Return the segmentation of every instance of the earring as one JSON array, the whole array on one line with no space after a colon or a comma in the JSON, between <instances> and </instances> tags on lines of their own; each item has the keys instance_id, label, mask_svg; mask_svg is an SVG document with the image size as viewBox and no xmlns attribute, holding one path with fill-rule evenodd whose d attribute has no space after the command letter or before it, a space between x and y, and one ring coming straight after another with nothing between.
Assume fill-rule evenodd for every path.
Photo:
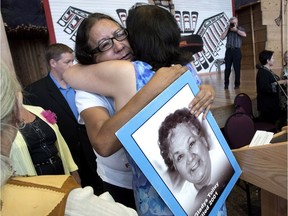
<instances>
[{"instance_id":1,"label":"earring","mask_svg":"<svg viewBox=\"0 0 288 216\"><path fill-rule=\"evenodd\" d=\"M26 125L26 122L23 120L21 121L16 122L16 126L19 130L23 129Z\"/></svg>"}]
</instances>

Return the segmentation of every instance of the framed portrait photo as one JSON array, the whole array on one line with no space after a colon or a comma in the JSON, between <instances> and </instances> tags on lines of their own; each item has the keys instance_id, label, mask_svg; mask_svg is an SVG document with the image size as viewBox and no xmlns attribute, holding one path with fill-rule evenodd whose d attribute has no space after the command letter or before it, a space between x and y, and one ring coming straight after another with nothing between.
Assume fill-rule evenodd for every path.
<instances>
[{"instance_id":1,"label":"framed portrait photo","mask_svg":"<svg viewBox=\"0 0 288 216\"><path fill-rule=\"evenodd\" d=\"M188 105L198 92L199 90L191 74L191 72L187 71L153 100L128 122L116 132L116 135L128 153L132 158L170 209L174 215L191 215L195 216L212 215L216 215L239 178L242 172L210 110L205 120L202 120L202 114L197 118L189 112Z\"/></svg>"}]
</instances>

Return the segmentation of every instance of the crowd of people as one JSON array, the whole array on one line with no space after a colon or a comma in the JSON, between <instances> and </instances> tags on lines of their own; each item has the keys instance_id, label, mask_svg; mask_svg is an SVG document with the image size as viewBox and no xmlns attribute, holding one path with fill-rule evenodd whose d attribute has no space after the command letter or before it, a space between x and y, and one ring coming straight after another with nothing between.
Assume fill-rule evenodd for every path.
<instances>
[{"instance_id":1,"label":"crowd of people","mask_svg":"<svg viewBox=\"0 0 288 216\"><path fill-rule=\"evenodd\" d=\"M96 194L99 194L103 191L102 186L102 181L99 177L96 171L97 167L95 154L89 140L85 127L78 123L78 118L79 114L75 104L75 92L63 79L63 72L73 65L74 59L74 52L71 48L64 44L55 43L48 46L45 54L46 60L49 70L48 75L36 81L25 87L23 91L25 105L30 105L40 107L46 111L50 111L55 113L58 129L68 146L74 161L78 168L77 171L79 175L79 181L83 187L88 186L92 186ZM41 161L38 160L39 168L44 169L49 166L53 167L55 162L53 157L49 155L49 149L43 147L40 145L45 145L52 139L48 137L41 137L37 140L45 139L45 143L41 141L39 148L47 152L47 157L42 157ZM33 124L37 134L46 134L42 124L36 124L33 120ZM59 142L63 142L62 139L59 141L58 137L56 138ZM23 130L28 130L24 128Z\"/></svg>"},{"instance_id":2,"label":"crowd of people","mask_svg":"<svg viewBox=\"0 0 288 216\"><path fill-rule=\"evenodd\" d=\"M2 193L1 202L3 215L8 215L15 210L10 207L24 202L25 210L19 209L29 215L38 215L51 212L57 215L174 215L163 200L116 137L115 132L119 129L169 85L188 70L199 87L200 91L185 109L178 111L167 118L159 130L160 151L170 172L177 170L182 180L192 183L195 193L191 202L201 201L215 183L213 164L211 160L212 151L209 144L203 135L201 125L197 119L202 112L204 121L214 101L215 92L212 86L203 84L194 67L192 53L179 47L181 33L175 18L169 11L154 5L135 4L129 11L125 28L110 16L100 13L93 13L83 20L78 29L75 44L75 56L78 63L74 65L74 50L64 44L57 43L49 45L46 52L46 59L49 69L47 76L22 89L13 70L7 66L6 60L1 60L1 187ZM282 79L272 72L273 58L273 51L262 51L259 56L261 64L257 76L257 105L263 119L283 126L287 118L287 93L286 97L286 116L283 120L282 112L285 108L281 107L281 97L274 97L281 94L282 85L287 85L287 80ZM237 90L240 85L241 37L247 37L244 29L238 26L238 19L232 16L228 27L220 38L227 38L225 61L225 90L228 86L232 63L236 74L234 86ZM193 173L188 172L182 159L195 157L195 151L199 153L200 171ZM22 199L33 192L34 196L47 198L37 200L37 209L32 206L32 198ZM16 190L24 196L18 196L13 200L9 199L10 194L15 193L14 187L20 185L28 186ZM217 215L226 215L226 207L224 202ZM283 69L283 79L287 74L287 52ZM192 138L197 140L192 147L186 139ZM45 205L50 197L54 197L49 206ZM184 145L179 147L179 141L184 137ZM279 104L278 108L268 106L275 103ZM227 168L227 175L230 179L231 170ZM184 206L191 215L190 207ZM176 115L185 116L177 119ZM228 184L225 178L223 185ZM62 196L56 196L60 191ZM185 205L189 206L186 198ZM267 97L271 99L267 104ZM168 123L174 127L167 127Z\"/></svg>"},{"instance_id":3,"label":"crowd of people","mask_svg":"<svg viewBox=\"0 0 288 216\"><path fill-rule=\"evenodd\" d=\"M90 38L85 40L76 38L76 58L81 57L79 62L83 65L76 65L65 71L64 76L65 81L74 88L103 95L114 98L116 115L112 114L102 126L107 130L102 130L98 136L101 137L101 133L105 133L111 139L116 139L115 132L120 128L110 122L122 113L118 112L126 102L150 80L158 69L175 64L179 64L186 65L200 86L201 82L196 72L190 63L192 59L191 53L181 52L179 45L180 35L180 31L174 18L169 12L159 7L152 5L142 5L130 9L126 22L127 32L126 32L118 25L108 20L102 21L103 25L98 21L91 29L93 30L94 26L101 26L104 32L91 34L86 31L85 36ZM130 156L126 154L131 170L133 179L131 183L134 195L137 212L141 215L152 215L156 214L167 215L172 215L172 213ZM210 107L214 97L214 91L211 86L201 85L199 94L192 103L197 115L205 109L205 115ZM98 154L105 157L113 155L122 148L121 143L117 149L114 143L110 143L97 141L93 143ZM78 41L87 41L86 45L77 45ZM76 103L80 106L83 106L81 100L81 95ZM133 104L133 108L135 111L140 104ZM163 28L169 28L170 32L163 31ZM152 207L147 208L147 199ZM129 43L125 40L129 32ZM91 38L100 34L102 38ZM139 29L144 24L147 28ZM133 51L133 60L131 63L132 56L130 55ZM80 25L78 32L82 30ZM114 86L113 90L108 86ZM113 35L115 40L110 39ZM158 21L158 25L154 24ZM104 22L106 27L103 27Z\"/></svg>"},{"instance_id":4,"label":"crowd of people","mask_svg":"<svg viewBox=\"0 0 288 216\"><path fill-rule=\"evenodd\" d=\"M14 132L8 139L4 136L5 127L1 127L1 138L2 144L7 143L6 161L7 169L14 172L9 172L7 176L8 181L1 186L9 192L10 185L17 184L19 180L17 176L25 176L19 184L30 184L30 180L33 188L50 178L62 179L62 187L67 186L66 201L58 210L68 215L75 215L81 211L86 211L82 214L91 215L101 211L103 215L116 211L123 215L137 213L127 206L137 209L138 214L158 214L157 209L164 210L168 214L172 215L170 210L155 191L155 202L154 209L145 209L141 204L141 198L154 190L149 182L145 180L146 187L143 194L138 192L141 188L135 169L145 179L145 177L137 167L131 169L133 158L124 159L128 156L114 135L115 131L119 128L158 94L189 68L200 85L200 81L191 64L186 67L180 66L188 64L191 60L192 55L182 55L179 47L180 31L172 15L160 7L149 5L141 6L130 9L128 19L128 30L123 29L115 20L105 15L93 14L87 18L87 22L94 23L90 29L85 26L85 20L82 24L83 30L79 29L75 48L77 61L80 51L78 41L81 41L81 32L87 37L85 42L89 46L88 55L92 60L91 64L96 65L109 60L122 60L112 68L109 73L120 74L118 65L124 71L129 68L127 75L123 74L122 80L115 76L119 88L112 94L92 89L94 93L102 94L109 102L111 109L97 103L81 109L81 91L77 92L76 101L73 86L63 78L63 74L73 63L74 58L72 49L63 44L53 44L48 47L46 57L50 70L47 76L22 90L12 71L1 70L1 75L6 75L11 81L6 83L11 84L10 92L4 92L3 97L13 95L9 114L14 121L8 121ZM147 12L156 18L160 14L163 19L156 19L164 24L171 26L175 33L166 35L160 28L154 31L163 34L160 39L162 47L169 44L171 49L164 50L156 59L145 59L152 54L150 49L148 54L141 56L141 38L136 44L131 38L136 38L149 29L138 33L136 19L146 17ZM204 111L206 115L210 108L214 98L214 91L212 87L203 85L199 93L191 103L192 111L197 115ZM97 170L104 190L110 192L99 197L93 194L100 187L95 185L99 176L89 177L89 162L99 164L91 157L91 153L95 151L94 159L103 158L103 167ZM97 129L95 142L93 131L96 122L87 121L91 107L96 109L100 116L96 121ZM138 65L140 76L144 65L148 78L142 82L135 79L133 64ZM97 147L105 135L110 134L111 140L106 152L101 147ZM89 140L84 138L86 120ZM127 169L128 177L120 173L125 167ZM111 165L116 166L111 171L111 177L107 173ZM8 197L3 197L2 202L9 204ZM112 80L107 79L106 83L110 86L114 84ZM90 147L91 152L82 152L86 147ZM7 118L1 114L1 124ZM153 50L161 50L156 43ZM155 39L156 35L150 34L151 40ZM131 58L140 60L129 63ZM164 61L160 59L172 59L176 57L174 61L169 60ZM129 42L135 46L132 51ZM22 91L24 96L24 104L22 104ZM39 202L39 208L43 207L43 203ZM130 39L128 43L127 36L129 31ZM142 19L142 24L146 23L146 19ZM105 71L109 71L105 64ZM29 193L28 189L22 193ZM4 208L8 212L12 209ZM114 196L119 200L114 201ZM78 60L81 64L81 56ZM104 117L100 117L104 111ZM70 173L74 178L69 177ZM69 182L69 186L64 185ZM92 190L89 186L94 186ZM119 197L117 192L121 192ZM113 158L110 162L109 157ZM120 154L116 153L121 150ZM93 78L89 82L93 82ZM17 108L17 112L13 111ZM134 178L133 184L132 174Z\"/></svg>"},{"instance_id":5,"label":"crowd of people","mask_svg":"<svg viewBox=\"0 0 288 216\"><path fill-rule=\"evenodd\" d=\"M105 193L100 196L94 195L93 188L88 186L83 188L70 176L69 172L61 175L44 175L40 176L18 175L14 172L14 164L11 158L11 150L15 144L14 140L19 132L17 124L22 118L21 96L18 95L22 90L13 70L12 72L5 61L1 63L0 71L1 79L0 81L1 87L0 97L1 101L1 129L0 133L1 147L1 215L83 215L91 216L96 215L137 215L136 211L121 204L114 201L110 194ZM26 161L21 162L26 163Z\"/></svg>"}]
</instances>

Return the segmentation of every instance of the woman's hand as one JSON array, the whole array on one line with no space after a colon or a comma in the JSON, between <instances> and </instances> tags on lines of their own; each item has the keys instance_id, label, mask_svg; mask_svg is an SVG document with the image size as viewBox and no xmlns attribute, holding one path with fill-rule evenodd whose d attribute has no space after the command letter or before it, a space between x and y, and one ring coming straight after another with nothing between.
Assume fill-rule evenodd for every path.
<instances>
[{"instance_id":1,"label":"woman's hand","mask_svg":"<svg viewBox=\"0 0 288 216\"><path fill-rule=\"evenodd\" d=\"M189 105L189 109L190 109L192 114L195 114L196 118L197 117L203 112L204 112L203 117L203 119L205 119L214 101L215 96L215 92L214 88L210 85L202 85L198 88L200 88L200 91L190 103Z\"/></svg>"},{"instance_id":2,"label":"woman's hand","mask_svg":"<svg viewBox=\"0 0 288 216\"><path fill-rule=\"evenodd\" d=\"M288 79L282 79L284 80L279 80L278 83L282 85L287 85L288 81Z\"/></svg>"}]
</instances>

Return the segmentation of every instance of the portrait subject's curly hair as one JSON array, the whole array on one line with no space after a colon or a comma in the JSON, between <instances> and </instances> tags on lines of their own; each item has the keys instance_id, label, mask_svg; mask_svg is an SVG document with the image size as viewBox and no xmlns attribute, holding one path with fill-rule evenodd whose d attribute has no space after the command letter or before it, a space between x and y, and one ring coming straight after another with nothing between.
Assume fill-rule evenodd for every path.
<instances>
[{"instance_id":1,"label":"portrait subject's curly hair","mask_svg":"<svg viewBox=\"0 0 288 216\"><path fill-rule=\"evenodd\" d=\"M189 109L187 108L182 108L184 109L179 109L175 111L175 112L168 115L162 123L158 131L158 142L160 150L160 153L163 158L165 163L167 166L169 170L174 171L175 169L174 165L173 164L173 159L170 157L169 152L171 137L174 134L171 134L172 129L176 128L177 124L185 123L189 126L193 127L195 131L195 133L202 137L203 134L201 125L199 121L195 116L195 115L191 114Z\"/></svg>"}]
</instances>

